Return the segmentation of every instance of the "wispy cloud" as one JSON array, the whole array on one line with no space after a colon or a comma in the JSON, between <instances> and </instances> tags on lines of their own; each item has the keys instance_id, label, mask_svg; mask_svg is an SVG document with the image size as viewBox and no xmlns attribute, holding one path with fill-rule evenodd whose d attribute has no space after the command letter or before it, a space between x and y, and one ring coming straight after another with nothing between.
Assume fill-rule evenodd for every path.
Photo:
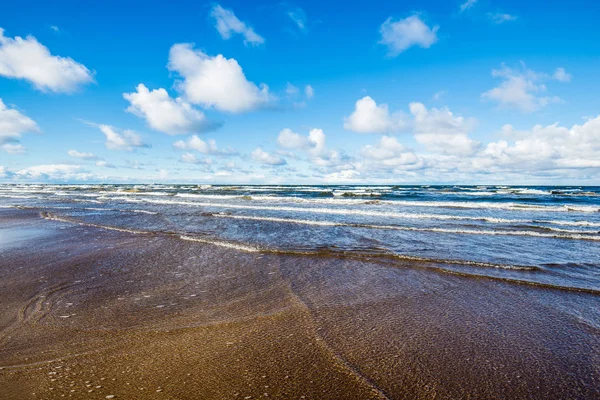
<instances>
[{"instance_id":1,"label":"wispy cloud","mask_svg":"<svg viewBox=\"0 0 600 400\"><path fill-rule=\"evenodd\" d=\"M517 20L517 16L505 13L501 13L499 12L497 13L488 13L488 18L493 22L497 24L501 24L503 23Z\"/></svg>"},{"instance_id":2,"label":"wispy cloud","mask_svg":"<svg viewBox=\"0 0 600 400\"><path fill-rule=\"evenodd\" d=\"M241 34L244 38L244 43L246 44L259 45L264 43L265 39L259 35L250 27L248 25L237 18L232 10L226 9L218 4L213 6L210 15L215 21L215 26L223 39L230 39L235 34Z\"/></svg>"},{"instance_id":3,"label":"wispy cloud","mask_svg":"<svg viewBox=\"0 0 600 400\"><path fill-rule=\"evenodd\" d=\"M568 82L572 77L562 68L558 68L553 75L536 72L527 68L525 64L521 62L520 68L510 68L503 64L501 68L492 70L492 76L503 80L500 85L483 93L481 98L496 101L501 107L516 108L524 112L534 112L552 103L559 103L563 101L557 96L546 95L547 91L546 82L552 79L563 82Z\"/></svg>"},{"instance_id":4,"label":"wispy cloud","mask_svg":"<svg viewBox=\"0 0 600 400\"><path fill-rule=\"evenodd\" d=\"M307 17L305 11L299 7L294 8L290 9L286 12L287 15L293 22L300 31L304 32L308 32L307 21Z\"/></svg>"},{"instance_id":5,"label":"wispy cloud","mask_svg":"<svg viewBox=\"0 0 600 400\"><path fill-rule=\"evenodd\" d=\"M477 1L478 0L466 0L465 2L460 5L460 11L463 12L469 9L475 5Z\"/></svg>"}]
</instances>

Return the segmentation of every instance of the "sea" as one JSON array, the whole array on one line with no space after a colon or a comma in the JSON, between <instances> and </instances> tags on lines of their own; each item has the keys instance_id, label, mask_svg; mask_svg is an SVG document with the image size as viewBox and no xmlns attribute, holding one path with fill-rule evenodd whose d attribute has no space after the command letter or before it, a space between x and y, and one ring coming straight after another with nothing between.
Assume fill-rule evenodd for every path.
<instances>
[{"instance_id":1,"label":"sea","mask_svg":"<svg viewBox=\"0 0 600 400\"><path fill-rule=\"evenodd\" d=\"M189 185L144 184L136 185L102 184L69 185L37 184L1 184L0 189L0 208L38 209L42 218L140 234L176 236L181 239L234 248L241 251L355 258L373 260L380 259L391 265L416 265L458 275L503 281L509 284L537 286L560 290L600 294L600 187L578 186L355 185Z\"/></svg>"}]
</instances>

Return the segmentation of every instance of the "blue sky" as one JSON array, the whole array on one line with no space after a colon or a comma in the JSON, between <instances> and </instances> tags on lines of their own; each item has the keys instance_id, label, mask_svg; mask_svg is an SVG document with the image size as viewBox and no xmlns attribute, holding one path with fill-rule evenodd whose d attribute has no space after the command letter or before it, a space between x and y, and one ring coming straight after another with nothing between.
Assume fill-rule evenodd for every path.
<instances>
[{"instance_id":1,"label":"blue sky","mask_svg":"<svg viewBox=\"0 0 600 400\"><path fill-rule=\"evenodd\" d=\"M32 2L26 5L5 4L0 20L0 181L14 182L347 183L600 184L600 82L597 78L600 49L597 21L600 13L598 2L460 0L456 1L344 2L343 6L321 1L257 3L241 2L145 2L107 1L93 5L78 1Z\"/></svg>"}]
</instances>

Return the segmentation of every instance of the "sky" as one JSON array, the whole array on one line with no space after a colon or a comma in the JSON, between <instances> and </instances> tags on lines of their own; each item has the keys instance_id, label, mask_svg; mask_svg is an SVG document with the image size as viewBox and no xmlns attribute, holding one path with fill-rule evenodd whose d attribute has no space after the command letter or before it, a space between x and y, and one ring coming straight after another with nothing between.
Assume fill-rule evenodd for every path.
<instances>
[{"instance_id":1,"label":"sky","mask_svg":"<svg viewBox=\"0 0 600 400\"><path fill-rule=\"evenodd\" d=\"M600 185L600 29L600 5L597 1L429 0L410 1L280 2L225 1L221 2L103 1L35 1L6 3L0 14L0 182L34 183L346 184L501 184Z\"/></svg>"}]
</instances>

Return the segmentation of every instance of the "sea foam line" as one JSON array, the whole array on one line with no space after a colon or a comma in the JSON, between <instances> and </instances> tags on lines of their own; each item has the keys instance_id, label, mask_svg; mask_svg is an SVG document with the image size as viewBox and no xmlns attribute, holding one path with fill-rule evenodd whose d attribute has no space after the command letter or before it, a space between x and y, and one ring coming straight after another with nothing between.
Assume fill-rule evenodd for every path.
<instances>
[{"instance_id":1,"label":"sea foam line","mask_svg":"<svg viewBox=\"0 0 600 400\"><path fill-rule=\"evenodd\" d=\"M226 203L216 203L160 200L148 199L138 199L120 198L114 200L120 200L130 202L144 202L153 204L174 205L180 205L204 207L256 210L295 212L339 215L347 215L370 216L386 218L413 219L451 220L474 221L480 221L498 224L519 224L542 223L576 226L580 224L583 226L600 226L600 223L585 222L585 223L576 222L545 220L506 219L504 218L463 216L442 214L426 214L404 213L366 210L359 210L307 207L272 206L264 205L249 205Z\"/></svg>"},{"instance_id":2,"label":"sea foam line","mask_svg":"<svg viewBox=\"0 0 600 400\"><path fill-rule=\"evenodd\" d=\"M75 224L83 226L93 227L108 230L137 234L156 234L153 232L136 230L111 226L97 224L71 220L69 219L60 217L50 213L42 212L41 215L44 219L54 221Z\"/></svg>"},{"instance_id":3,"label":"sea foam line","mask_svg":"<svg viewBox=\"0 0 600 400\"><path fill-rule=\"evenodd\" d=\"M406 206L423 207L461 208L470 209L497 209L513 211L566 212L596 212L600 211L600 207L593 206L566 204L558 206L554 205L551 206L521 203L477 202L435 201L422 201L416 200L412 201L402 200L382 200L376 199L371 201L376 204L382 204ZM251 195L246 198L257 201L274 202L287 202L317 204L364 204L370 200L362 198L360 199L353 199L341 198L337 196L333 198L305 198L293 196L275 196ZM226 199L240 199L244 197L242 194L236 195L208 194L178 193L174 197L189 198ZM138 193L138 195L143 195L143 193Z\"/></svg>"},{"instance_id":4,"label":"sea foam line","mask_svg":"<svg viewBox=\"0 0 600 400\"><path fill-rule=\"evenodd\" d=\"M561 233L556 234L530 231L514 231L492 230L464 229L434 228L436 227L426 228L408 227L404 226L363 224L357 224L328 221L322 221L282 218L270 217L245 216L221 214L212 214L212 216L224 218L289 223L322 226L333 226L391 230L429 232L459 234L488 235L526 236L550 238L570 239L577 240L589 240L600 241L600 236L594 236L595 232L588 233L580 231L556 230Z\"/></svg>"},{"instance_id":5,"label":"sea foam line","mask_svg":"<svg viewBox=\"0 0 600 400\"><path fill-rule=\"evenodd\" d=\"M197 237L193 237L185 235L182 235L178 237L183 240L202 243L214 245L227 248L235 249L247 252L259 252L264 251L259 248L251 246L245 245L229 242L210 239L206 239Z\"/></svg>"},{"instance_id":6,"label":"sea foam line","mask_svg":"<svg viewBox=\"0 0 600 400\"><path fill-rule=\"evenodd\" d=\"M176 235L179 239L187 241L209 244L242 251L254 253L265 253L295 255L307 256L314 255L323 255L323 250L310 250L278 249L264 248L231 242L186 235ZM442 264L466 265L471 266L503 269L532 271L539 270L539 267L488 263L476 261L445 259L438 259L392 253L383 252L379 254L370 253L366 256L370 258L374 256L385 257L391 257L404 260ZM98 228L103 229L129 233L154 235L161 234L173 237L174 233L145 231L141 231L83 222L60 217L46 212L39 213L44 219ZM350 253L343 251L330 251L329 254L338 257L361 256L361 253Z\"/></svg>"}]
</instances>

